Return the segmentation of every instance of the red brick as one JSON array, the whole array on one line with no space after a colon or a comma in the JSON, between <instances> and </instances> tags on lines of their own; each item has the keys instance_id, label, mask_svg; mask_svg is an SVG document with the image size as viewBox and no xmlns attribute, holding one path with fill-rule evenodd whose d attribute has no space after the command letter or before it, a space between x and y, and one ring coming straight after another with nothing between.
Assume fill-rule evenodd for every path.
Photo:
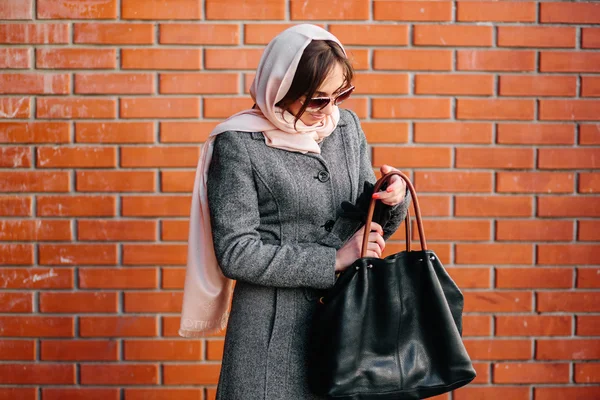
<instances>
[{"instance_id":1,"label":"red brick","mask_svg":"<svg viewBox=\"0 0 600 400\"><path fill-rule=\"evenodd\" d=\"M129 168L136 167L196 167L198 162L200 147L178 147L174 146L164 147L152 146L154 147L129 147L121 149L121 167Z\"/></svg>"},{"instance_id":2,"label":"red brick","mask_svg":"<svg viewBox=\"0 0 600 400\"><path fill-rule=\"evenodd\" d=\"M587 292L580 291L576 292L541 292L537 293L537 312L596 312L600 311L600 293L588 291Z\"/></svg>"},{"instance_id":3,"label":"red brick","mask_svg":"<svg viewBox=\"0 0 600 400\"><path fill-rule=\"evenodd\" d=\"M596 52L554 51L542 51L540 54L540 72L600 72L600 53Z\"/></svg>"},{"instance_id":4,"label":"red brick","mask_svg":"<svg viewBox=\"0 0 600 400\"><path fill-rule=\"evenodd\" d=\"M226 118L238 112L252 107L252 100L247 98L237 98L233 97L225 98L216 98L213 97L204 99L204 105L203 118ZM343 104L347 107L351 101L347 101Z\"/></svg>"},{"instance_id":5,"label":"red brick","mask_svg":"<svg viewBox=\"0 0 600 400\"><path fill-rule=\"evenodd\" d=\"M5 360L20 361L20 360L27 361L35 361L35 342L31 340L0 340L0 359L4 361ZM0 391L0 399L4 398L3 397Z\"/></svg>"},{"instance_id":6,"label":"red brick","mask_svg":"<svg viewBox=\"0 0 600 400\"><path fill-rule=\"evenodd\" d=\"M67 74L15 74L5 73L0 75L0 93L5 94L68 94L70 90L70 76Z\"/></svg>"},{"instance_id":7,"label":"red brick","mask_svg":"<svg viewBox=\"0 0 600 400\"><path fill-rule=\"evenodd\" d=\"M296 25L289 23L269 23L265 24L259 23L246 23L244 26L244 44L260 44L265 45L269 43L273 38L286 29ZM341 42L347 44L353 44L351 43L342 41L340 37ZM322 27L325 26L321 24L316 24Z\"/></svg>"},{"instance_id":8,"label":"red brick","mask_svg":"<svg viewBox=\"0 0 600 400\"><path fill-rule=\"evenodd\" d=\"M80 368L81 384L86 385L154 385L159 383L158 372L158 365L152 364L100 364L96 365L92 364L82 364Z\"/></svg>"},{"instance_id":9,"label":"red brick","mask_svg":"<svg viewBox=\"0 0 600 400\"><path fill-rule=\"evenodd\" d=\"M535 64L535 51L515 50L457 50L457 71L534 71L536 67Z\"/></svg>"},{"instance_id":10,"label":"red brick","mask_svg":"<svg viewBox=\"0 0 600 400\"><path fill-rule=\"evenodd\" d=\"M450 71L452 68L452 51L446 50L430 50L386 49L375 49L373 52L373 68L376 70L412 70L435 71Z\"/></svg>"},{"instance_id":11,"label":"red brick","mask_svg":"<svg viewBox=\"0 0 600 400\"><path fill-rule=\"evenodd\" d=\"M33 312L33 293L4 292L0 294L0 312L5 313L29 313ZM6 260L4 259L2 262Z\"/></svg>"},{"instance_id":12,"label":"red brick","mask_svg":"<svg viewBox=\"0 0 600 400\"><path fill-rule=\"evenodd\" d=\"M131 361L194 361L202 359L202 342L197 340L166 340L124 340L123 347L124 360Z\"/></svg>"},{"instance_id":13,"label":"red brick","mask_svg":"<svg viewBox=\"0 0 600 400\"><path fill-rule=\"evenodd\" d=\"M600 217L600 210L597 199L592 197L564 196L544 196L538 198L537 216L542 217Z\"/></svg>"},{"instance_id":14,"label":"red brick","mask_svg":"<svg viewBox=\"0 0 600 400\"><path fill-rule=\"evenodd\" d=\"M169 217L173 216L188 217L190 210L190 202L191 198L188 196L124 196L122 200L122 216L134 216L138 217L145 216L154 216Z\"/></svg>"},{"instance_id":15,"label":"red brick","mask_svg":"<svg viewBox=\"0 0 600 400\"><path fill-rule=\"evenodd\" d=\"M0 26L0 43L9 44L65 44L69 43L69 25L66 23L43 23L38 24L34 23L11 23ZM0 14L2 9L0 4Z\"/></svg>"},{"instance_id":16,"label":"red brick","mask_svg":"<svg viewBox=\"0 0 600 400\"><path fill-rule=\"evenodd\" d=\"M238 0L228 3L228 7L223 7L223 4L218 0L206 0L206 19L211 20L280 20L285 18L285 2L282 0L264 0L249 2ZM291 9L294 10L294 5L292 1ZM294 17L293 10L292 12L292 20ZM314 8L314 6L308 6Z\"/></svg>"},{"instance_id":17,"label":"red brick","mask_svg":"<svg viewBox=\"0 0 600 400\"><path fill-rule=\"evenodd\" d=\"M500 26L498 29L498 46L505 47L525 47L532 48L541 47L564 48L574 48L576 44L576 28L572 27L541 27L519 26Z\"/></svg>"},{"instance_id":18,"label":"red brick","mask_svg":"<svg viewBox=\"0 0 600 400\"><path fill-rule=\"evenodd\" d=\"M463 75L441 74L424 74L415 76L415 94L434 94L457 95L492 95L494 91L494 78L490 75Z\"/></svg>"},{"instance_id":19,"label":"red brick","mask_svg":"<svg viewBox=\"0 0 600 400\"><path fill-rule=\"evenodd\" d=\"M81 387L67 388L63 388L43 387L42 392L43 400L120 400L119 388L85 388Z\"/></svg>"},{"instance_id":20,"label":"red brick","mask_svg":"<svg viewBox=\"0 0 600 400\"><path fill-rule=\"evenodd\" d=\"M419 171L415 173L414 181L416 189L422 192L492 192L492 174L487 172L467 172L445 171L435 171L431 172L425 171Z\"/></svg>"},{"instance_id":21,"label":"red brick","mask_svg":"<svg viewBox=\"0 0 600 400\"><path fill-rule=\"evenodd\" d=\"M19 364L13 363L0 364L0 384L15 384L19 385L44 384L54 385L65 384L75 384L76 380L75 364L70 364L34 363L36 364L26 363Z\"/></svg>"},{"instance_id":22,"label":"red brick","mask_svg":"<svg viewBox=\"0 0 600 400\"><path fill-rule=\"evenodd\" d=\"M538 339L536 342L536 360L590 360L600 358L600 342L596 340L548 340Z\"/></svg>"},{"instance_id":23,"label":"red brick","mask_svg":"<svg viewBox=\"0 0 600 400\"><path fill-rule=\"evenodd\" d=\"M491 316L475 315L463 315L463 336L489 336L491 333Z\"/></svg>"},{"instance_id":24,"label":"red brick","mask_svg":"<svg viewBox=\"0 0 600 400\"><path fill-rule=\"evenodd\" d=\"M200 118L200 103L199 98L123 98L120 103L120 118Z\"/></svg>"},{"instance_id":25,"label":"red brick","mask_svg":"<svg viewBox=\"0 0 600 400\"><path fill-rule=\"evenodd\" d=\"M406 122L362 122L361 124L362 128L365 133L368 143L372 144L381 143L408 143L408 134L409 124Z\"/></svg>"},{"instance_id":26,"label":"red brick","mask_svg":"<svg viewBox=\"0 0 600 400\"><path fill-rule=\"evenodd\" d=\"M292 20L365 20L369 18L370 2L367 0L355 0L351 2L345 2L342 0L333 0L330 2L325 2L318 0L290 0L290 15ZM242 12L246 7L240 7L240 14L234 13L235 19L283 19L285 11L285 6L283 0L263 0L271 10L267 15L264 11L257 15L252 9ZM209 0L208 4L215 3L215 9L222 11L216 15L222 18L231 13L225 11L221 4L216 0ZM242 5L246 2L239 1ZM267 8L266 4L263 10Z\"/></svg>"},{"instance_id":27,"label":"red brick","mask_svg":"<svg viewBox=\"0 0 600 400\"><path fill-rule=\"evenodd\" d=\"M400 148L394 147L375 147L372 151L372 162L375 167L379 167L384 164L391 165L395 167L410 168L422 168L435 167L446 168L451 167L452 160L452 149L449 147L410 147L404 146Z\"/></svg>"},{"instance_id":28,"label":"red brick","mask_svg":"<svg viewBox=\"0 0 600 400\"><path fill-rule=\"evenodd\" d=\"M465 303L464 312L528 312L532 311L532 302L533 298L531 292L519 291L504 291L492 292L475 291L473 292L464 292Z\"/></svg>"},{"instance_id":29,"label":"red brick","mask_svg":"<svg viewBox=\"0 0 600 400\"><path fill-rule=\"evenodd\" d=\"M152 44L154 41L154 28L152 24L135 24L113 23L75 23L73 28L74 30L74 43L93 44Z\"/></svg>"},{"instance_id":30,"label":"red brick","mask_svg":"<svg viewBox=\"0 0 600 400\"><path fill-rule=\"evenodd\" d=\"M576 96L577 92L577 77L573 76L548 76L502 75L499 79L499 94L502 96Z\"/></svg>"},{"instance_id":31,"label":"red brick","mask_svg":"<svg viewBox=\"0 0 600 400\"><path fill-rule=\"evenodd\" d=\"M133 220L91 220L83 219L77 221L78 241L155 241L157 233L157 221Z\"/></svg>"},{"instance_id":32,"label":"red brick","mask_svg":"<svg viewBox=\"0 0 600 400\"><path fill-rule=\"evenodd\" d=\"M116 244L67 244L63 245L39 244L39 265L116 265L117 261L117 248Z\"/></svg>"},{"instance_id":33,"label":"red brick","mask_svg":"<svg viewBox=\"0 0 600 400\"><path fill-rule=\"evenodd\" d=\"M156 316L82 316L79 319L79 335L85 337L155 337L158 333Z\"/></svg>"},{"instance_id":34,"label":"red brick","mask_svg":"<svg viewBox=\"0 0 600 400\"><path fill-rule=\"evenodd\" d=\"M0 216L9 216L13 217L20 216L30 216L32 212L31 207L32 201L31 197L13 196L0 196Z\"/></svg>"},{"instance_id":35,"label":"red brick","mask_svg":"<svg viewBox=\"0 0 600 400\"><path fill-rule=\"evenodd\" d=\"M541 265L552 265L556 264L567 265L588 265L600 264L600 245L582 244L539 244L537 247L538 258L537 256L537 263Z\"/></svg>"},{"instance_id":36,"label":"red brick","mask_svg":"<svg viewBox=\"0 0 600 400\"><path fill-rule=\"evenodd\" d=\"M124 391L126 400L168 400L172 399L183 400L198 400L203 398L204 389L199 389L163 388L142 389L134 388L125 388ZM206 397L206 400L210 400L210 397ZM212 389L206 389L210 391Z\"/></svg>"},{"instance_id":37,"label":"red brick","mask_svg":"<svg viewBox=\"0 0 600 400\"><path fill-rule=\"evenodd\" d=\"M565 124L553 123L543 124L537 123L533 124L521 123L499 123L497 126L497 142L500 144L521 144L544 145L570 145L574 144L575 132L575 126L571 124Z\"/></svg>"},{"instance_id":38,"label":"red brick","mask_svg":"<svg viewBox=\"0 0 600 400\"><path fill-rule=\"evenodd\" d=\"M195 364L185 365L174 365L171 364L163 366L164 380L164 385L215 385L218 381L220 369L220 365L216 364L194 365Z\"/></svg>"},{"instance_id":39,"label":"red brick","mask_svg":"<svg viewBox=\"0 0 600 400\"><path fill-rule=\"evenodd\" d=\"M19 48L5 48L0 50L0 68L5 69L26 69L30 67L31 63L31 53L29 49Z\"/></svg>"},{"instance_id":40,"label":"red brick","mask_svg":"<svg viewBox=\"0 0 600 400\"><path fill-rule=\"evenodd\" d=\"M207 360L211 360L218 361L222 359L224 350L224 340L210 340L206 341L207 349Z\"/></svg>"},{"instance_id":41,"label":"red brick","mask_svg":"<svg viewBox=\"0 0 600 400\"><path fill-rule=\"evenodd\" d=\"M47 337L74 337L74 318L71 316L67 317L41 316L16 316L0 316L0 325L4 328L0 332L0 336L10 336L38 338Z\"/></svg>"},{"instance_id":42,"label":"red brick","mask_svg":"<svg viewBox=\"0 0 600 400\"><path fill-rule=\"evenodd\" d=\"M600 288L600 270L597 268L589 268L586 267L582 268L577 268L577 279L576 288L586 288L590 289L595 288Z\"/></svg>"},{"instance_id":43,"label":"red brick","mask_svg":"<svg viewBox=\"0 0 600 400\"><path fill-rule=\"evenodd\" d=\"M156 171L138 171L134 172L128 171L76 171L76 190L79 192L154 192L156 189Z\"/></svg>"},{"instance_id":44,"label":"red brick","mask_svg":"<svg viewBox=\"0 0 600 400\"><path fill-rule=\"evenodd\" d=\"M548 363L541 364L527 363L497 363L493 365L494 383L527 383L531 384L536 383L565 383L569 382L569 364L565 363L558 364Z\"/></svg>"},{"instance_id":45,"label":"red brick","mask_svg":"<svg viewBox=\"0 0 600 400\"><path fill-rule=\"evenodd\" d=\"M434 118L445 119L451 117L451 103L450 99L434 98L374 98L372 101L372 114L373 118L400 118L405 119Z\"/></svg>"},{"instance_id":46,"label":"red brick","mask_svg":"<svg viewBox=\"0 0 600 400\"><path fill-rule=\"evenodd\" d=\"M78 143L154 143L154 124L150 122L75 122L75 141Z\"/></svg>"},{"instance_id":47,"label":"red brick","mask_svg":"<svg viewBox=\"0 0 600 400\"><path fill-rule=\"evenodd\" d=\"M448 1L389 1L373 0L374 20L393 21L452 21L452 2Z\"/></svg>"},{"instance_id":48,"label":"red brick","mask_svg":"<svg viewBox=\"0 0 600 400\"><path fill-rule=\"evenodd\" d=\"M584 97L600 97L600 77L584 76L583 75L581 83L581 95Z\"/></svg>"},{"instance_id":49,"label":"red brick","mask_svg":"<svg viewBox=\"0 0 600 400\"><path fill-rule=\"evenodd\" d=\"M59 147L37 147L37 168L102 168L115 167L117 164L116 149L113 147Z\"/></svg>"},{"instance_id":50,"label":"red brick","mask_svg":"<svg viewBox=\"0 0 600 400\"><path fill-rule=\"evenodd\" d=\"M456 149L455 158L455 168L475 168L479 169L483 168L504 169L529 169L534 167L534 153L533 149L521 148L492 148L470 147L461 147Z\"/></svg>"},{"instance_id":51,"label":"red brick","mask_svg":"<svg viewBox=\"0 0 600 400\"><path fill-rule=\"evenodd\" d=\"M73 1L75 0L37 0L37 18L42 19L115 19L117 16L117 0Z\"/></svg>"},{"instance_id":52,"label":"red brick","mask_svg":"<svg viewBox=\"0 0 600 400\"><path fill-rule=\"evenodd\" d=\"M159 81L159 93L164 94L176 94L180 93L191 94L234 94L238 93L239 81L238 74L226 73L187 73L185 74L160 74Z\"/></svg>"},{"instance_id":53,"label":"red brick","mask_svg":"<svg viewBox=\"0 0 600 400\"><path fill-rule=\"evenodd\" d=\"M598 386L574 386L572 387L538 387L534 388L535 398L537 400L573 399L592 399L598 395Z\"/></svg>"},{"instance_id":54,"label":"red brick","mask_svg":"<svg viewBox=\"0 0 600 400\"><path fill-rule=\"evenodd\" d=\"M489 144L492 142L492 134L493 124L489 123L453 122L414 122L414 141L417 143L460 143Z\"/></svg>"},{"instance_id":55,"label":"red brick","mask_svg":"<svg viewBox=\"0 0 600 400\"><path fill-rule=\"evenodd\" d=\"M0 280L2 287L8 289L72 289L74 286L73 269L67 268L22 268L18 267L13 269L7 268L3 268L4 275Z\"/></svg>"},{"instance_id":56,"label":"red brick","mask_svg":"<svg viewBox=\"0 0 600 400\"><path fill-rule=\"evenodd\" d=\"M181 20L198 19L202 18L202 5L200 0L169 0L168 3L161 0L122 0L121 19L152 20Z\"/></svg>"},{"instance_id":57,"label":"red brick","mask_svg":"<svg viewBox=\"0 0 600 400\"><path fill-rule=\"evenodd\" d=\"M52 48L38 48L36 51L36 68L41 69L112 69L116 68L116 51L112 49L73 48L60 49Z\"/></svg>"},{"instance_id":58,"label":"red brick","mask_svg":"<svg viewBox=\"0 0 600 400\"><path fill-rule=\"evenodd\" d=\"M484 21L497 22L536 22L537 7L536 3L532 1L523 1L508 3L500 3L489 1L457 1L457 21L464 22Z\"/></svg>"},{"instance_id":59,"label":"red brick","mask_svg":"<svg viewBox=\"0 0 600 400\"><path fill-rule=\"evenodd\" d=\"M571 241L573 240L573 221L557 220L498 220L496 223L496 233L495 237L497 241Z\"/></svg>"},{"instance_id":60,"label":"red brick","mask_svg":"<svg viewBox=\"0 0 600 400\"><path fill-rule=\"evenodd\" d=\"M600 28L582 28L582 32L581 47L584 48L600 48Z\"/></svg>"},{"instance_id":61,"label":"red brick","mask_svg":"<svg viewBox=\"0 0 600 400\"><path fill-rule=\"evenodd\" d=\"M571 334L572 320L572 316L558 316L536 315L512 316L501 315L495 317L496 325L495 336L567 336Z\"/></svg>"},{"instance_id":62,"label":"red brick","mask_svg":"<svg viewBox=\"0 0 600 400\"><path fill-rule=\"evenodd\" d=\"M476 372L476 376L472 383L477 384L485 383L489 383L490 381L490 365L491 364L487 363L476 362L472 364Z\"/></svg>"},{"instance_id":63,"label":"red brick","mask_svg":"<svg viewBox=\"0 0 600 400\"><path fill-rule=\"evenodd\" d=\"M192 192L193 188L195 175L195 171L161 171L161 192L181 192L188 193Z\"/></svg>"},{"instance_id":64,"label":"red brick","mask_svg":"<svg viewBox=\"0 0 600 400\"><path fill-rule=\"evenodd\" d=\"M579 336L600 336L600 316L582 315L576 316L576 334Z\"/></svg>"},{"instance_id":65,"label":"red brick","mask_svg":"<svg viewBox=\"0 0 600 400\"><path fill-rule=\"evenodd\" d=\"M491 99L461 99L457 99L456 113L457 119L493 120L533 120L535 117L535 104L534 100Z\"/></svg>"},{"instance_id":66,"label":"red brick","mask_svg":"<svg viewBox=\"0 0 600 400\"><path fill-rule=\"evenodd\" d=\"M356 88L356 94L408 94L409 78L407 74L379 74L363 73L356 76L353 83Z\"/></svg>"},{"instance_id":67,"label":"red brick","mask_svg":"<svg viewBox=\"0 0 600 400\"><path fill-rule=\"evenodd\" d=\"M36 118L63 119L96 119L103 118L112 119L116 117L116 100L108 98L63 98L65 97L55 98L46 97L44 98L38 97L36 100Z\"/></svg>"},{"instance_id":68,"label":"red brick","mask_svg":"<svg viewBox=\"0 0 600 400\"><path fill-rule=\"evenodd\" d=\"M381 25L371 24L367 25L359 24L333 24L329 26L329 31L334 35L345 45L366 45L403 46L409 44L408 25ZM253 25L246 25L246 37L248 36L249 30L253 28ZM374 2L376 9L380 3ZM247 38L245 43L252 43ZM259 26L254 26L256 31Z\"/></svg>"},{"instance_id":69,"label":"red brick","mask_svg":"<svg viewBox=\"0 0 600 400\"><path fill-rule=\"evenodd\" d=\"M424 223L426 227L426 236L428 240L476 241L485 241L490 240L491 232L491 226L490 221L478 220L442 220L437 219L433 220L426 220ZM413 239L418 241L418 232L415 224L413 227Z\"/></svg>"},{"instance_id":70,"label":"red brick","mask_svg":"<svg viewBox=\"0 0 600 400\"><path fill-rule=\"evenodd\" d=\"M30 99L26 97L19 98L9 97L0 97L0 119L5 118L11 119L16 118L21 119L30 118Z\"/></svg>"},{"instance_id":71,"label":"red brick","mask_svg":"<svg viewBox=\"0 0 600 400\"><path fill-rule=\"evenodd\" d=\"M540 100L539 116L540 120L571 120L575 121L588 120L595 120L600 121L600 113L597 112L600 108L600 100Z\"/></svg>"},{"instance_id":72,"label":"red brick","mask_svg":"<svg viewBox=\"0 0 600 400\"><path fill-rule=\"evenodd\" d=\"M114 361L118 360L118 344L116 341L96 340L88 340L84 341L78 340L42 340L40 346L40 359L43 361Z\"/></svg>"},{"instance_id":73,"label":"red brick","mask_svg":"<svg viewBox=\"0 0 600 400\"><path fill-rule=\"evenodd\" d=\"M457 244L455 248L456 253L455 260L455 264L533 264L533 246L529 244L509 244L496 243L492 244Z\"/></svg>"},{"instance_id":74,"label":"red brick","mask_svg":"<svg viewBox=\"0 0 600 400\"><path fill-rule=\"evenodd\" d=\"M413 35L413 44L419 46L484 46L482 47L492 46L493 42L493 28L489 26L448 25L415 25Z\"/></svg>"},{"instance_id":75,"label":"red brick","mask_svg":"<svg viewBox=\"0 0 600 400\"><path fill-rule=\"evenodd\" d=\"M578 220L578 232L577 241L600 241L600 230L598 230L596 224L597 224L595 220Z\"/></svg>"},{"instance_id":76,"label":"red brick","mask_svg":"<svg viewBox=\"0 0 600 400\"><path fill-rule=\"evenodd\" d=\"M161 289L184 289L184 284L186 272L186 268L162 268L162 282Z\"/></svg>"},{"instance_id":77,"label":"red brick","mask_svg":"<svg viewBox=\"0 0 600 400\"><path fill-rule=\"evenodd\" d=\"M559 268L498 268L496 271L496 288L523 289L554 288L569 288L573 287L573 272L571 269Z\"/></svg>"},{"instance_id":78,"label":"red brick","mask_svg":"<svg viewBox=\"0 0 600 400\"><path fill-rule=\"evenodd\" d=\"M591 148L573 148L569 149L566 148L562 149L540 149L538 157L538 168L545 169L593 169L600 168L600 159L598 159L598 153L597 149Z\"/></svg>"},{"instance_id":79,"label":"red brick","mask_svg":"<svg viewBox=\"0 0 600 400\"><path fill-rule=\"evenodd\" d=\"M0 143L68 143L70 140L70 124L66 122L0 122Z\"/></svg>"},{"instance_id":80,"label":"red brick","mask_svg":"<svg viewBox=\"0 0 600 400\"><path fill-rule=\"evenodd\" d=\"M600 363L588 363L584 364L575 364L574 375L576 383L600 383Z\"/></svg>"},{"instance_id":81,"label":"red brick","mask_svg":"<svg viewBox=\"0 0 600 400\"><path fill-rule=\"evenodd\" d=\"M239 49L221 49L207 48L204 53L205 57L205 65L206 69L256 69L264 49L245 48Z\"/></svg>"},{"instance_id":82,"label":"red brick","mask_svg":"<svg viewBox=\"0 0 600 400\"><path fill-rule=\"evenodd\" d=\"M5 172L0 172L0 192L69 192L69 173L65 171L54 171L50 172L42 171L29 171L25 172L17 171L9 171Z\"/></svg>"},{"instance_id":83,"label":"red brick","mask_svg":"<svg viewBox=\"0 0 600 400\"><path fill-rule=\"evenodd\" d=\"M154 70L158 69L169 70L198 70L202 69L202 53L200 49L150 49L139 48L135 49L123 49L121 52L121 67L124 69L131 69Z\"/></svg>"},{"instance_id":84,"label":"red brick","mask_svg":"<svg viewBox=\"0 0 600 400\"><path fill-rule=\"evenodd\" d=\"M186 245L170 244L156 244L150 245L142 244L123 244L123 265L185 265L187 256Z\"/></svg>"},{"instance_id":85,"label":"red brick","mask_svg":"<svg viewBox=\"0 0 600 400\"><path fill-rule=\"evenodd\" d=\"M128 291L124 293L124 312L134 312L138 313L149 312L153 313L158 312L181 312L182 298L182 291L174 292L168 292L164 291L160 292L140 292Z\"/></svg>"},{"instance_id":86,"label":"red brick","mask_svg":"<svg viewBox=\"0 0 600 400\"><path fill-rule=\"evenodd\" d=\"M61 313L90 313L117 312L118 308L118 298L116 292L82 292L76 293L54 292L42 292L39 294L40 312Z\"/></svg>"},{"instance_id":87,"label":"red brick","mask_svg":"<svg viewBox=\"0 0 600 400\"><path fill-rule=\"evenodd\" d=\"M202 121L186 122L166 122L160 121L160 142L165 143L200 143L205 142L211 132L217 124L216 122L206 122Z\"/></svg>"},{"instance_id":88,"label":"red brick","mask_svg":"<svg viewBox=\"0 0 600 400\"><path fill-rule=\"evenodd\" d=\"M0 19L12 20L23 19L33 19L33 10L31 2L25 2L21 0L4 0L0 5Z\"/></svg>"},{"instance_id":89,"label":"red brick","mask_svg":"<svg viewBox=\"0 0 600 400\"><path fill-rule=\"evenodd\" d=\"M540 22L547 23L578 23L587 24L600 23L600 5L591 3L540 3Z\"/></svg>"},{"instance_id":90,"label":"red brick","mask_svg":"<svg viewBox=\"0 0 600 400\"><path fill-rule=\"evenodd\" d=\"M166 241L184 241L188 239L189 224L187 220L161 220L161 240Z\"/></svg>"},{"instance_id":91,"label":"red brick","mask_svg":"<svg viewBox=\"0 0 600 400\"><path fill-rule=\"evenodd\" d=\"M600 144L600 124L579 124L579 134L580 132L579 143L581 145L591 145Z\"/></svg>"},{"instance_id":92,"label":"red brick","mask_svg":"<svg viewBox=\"0 0 600 400\"><path fill-rule=\"evenodd\" d=\"M579 178L578 193L600 193L600 174L596 173L579 173Z\"/></svg>"},{"instance_id":93,"label":"red brick","mask_svg":"<svg viewBox=\"0 0 600 400\"><path fill-rule=\"evenodd\" d=\"M31 167L31 161L32 155L30 147L16 146L12 146L10 147L4 147L0 148L0 167L5 168L26 168Z\"/></svg>"},{"instance_id":94,"label":"red brick","mask_svg":"<svg viewBox=\"0 0 600 400\"><path fill-rule=\"evenodd\" d=\"M150 74L129 74L75 74L75 93L80 94L150 94L154 92L154 85L153 81L154 77Z\"/></svg>"},{"instance_id":95,"label":"red brick","mask_svg":"<svg viewBox=\"0 0 600 400\"><path fill-rule=\"evenodd\" d=\"M111 217L115 215L115 198L112 196L38 196L37 209L37 217L100 217L104 216Z\"/></svg>"},{"instance_id":96,"label":"red brick","mask_svg":"<svg viewBox=\"0 0 600 400\"><path fill-rule=\"evenodd\" d=\"M159 24L160 33L159 38L159 44L185 44L208 45L234 45L239 43L239 26L232 24L207 24L171 23Z\"/></svg>"},{"instance_id":97,"label":"red brick","mask_svg":"<svg viewBox=\"0 0 600 400\"><path fill-rule=\"evenodd\" d=\"M5 241L63 241L72 239L71 226L70 221L64 220L39 220L27 219L25 220L13 219L7 220L0 220L0 240Z\"/></svg>"},{"instance_id":98,"label":"red brick","mask_svg":"<svg viewBox=\"0 0 600 400\"><path fill-rule=\"evenodd\" d=\"M527 360L531 358L533 351L532 340L501 340L497 339L493 340L485 339L468 339L464 341L467 352L472 360L520 360Z\"/></svg>"},{"instance_id":99,"label":"red brick","mask_svg":"<svg viewBox=\"0 0 600 400\"><path fill-rule=\"evenodd\" d=\"M570 173L550 172L497 172L496 191L499 193L573 193L574 189L574 174Z\"/></svg>"},{"instance_id":100,"label":"red brick","mask_svg":"<svg viewBox=\"0 0 600 400\"><path fill-rule=\"evenodd\" d=\"M79 268L79 287L85 289L155 289L158 285L158 276L156 268L137 268L133 269L117 268Z\"/></svg>"},{"instance_id":101,"label":"red brick","mask_svg":"<svg viewBox=\"0 0 600 400\"><path fill-rule=\"evenodd\" d=\"M530 390L529 387L520 387L492 386L488 387L468 386L459 389L453 392L453 400L502 400L506 399L515 400L529 400L530 396L529 394Z\"/></svg>"}]
</instances>

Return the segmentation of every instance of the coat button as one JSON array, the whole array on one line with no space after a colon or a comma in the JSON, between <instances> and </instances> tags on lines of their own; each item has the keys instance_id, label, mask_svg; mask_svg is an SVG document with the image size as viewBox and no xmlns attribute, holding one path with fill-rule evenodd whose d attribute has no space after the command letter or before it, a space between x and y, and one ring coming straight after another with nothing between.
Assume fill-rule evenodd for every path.
<instances>
[{"instance_id":1,"label":"coat button","mask_svg":"<svg viewBox=\"0 0 600 400\"><path fill-rule=\"evenodd\" d=\"M332 231L335 224L335 221L333 220L329 220L323 225L324 229L328 232L330 232Z\"/></svg>"},{"instance_id":2,"label":"coat button","mask_svg":"<svg viewBox=\"0 0 600 400\"><path fill-rule=\"evenodd\" d=\"M317 176L317 177L320 182L326 182L328 181L330 176L329 172L325 171L320 171Z\"/></svg>"}]
</instances>

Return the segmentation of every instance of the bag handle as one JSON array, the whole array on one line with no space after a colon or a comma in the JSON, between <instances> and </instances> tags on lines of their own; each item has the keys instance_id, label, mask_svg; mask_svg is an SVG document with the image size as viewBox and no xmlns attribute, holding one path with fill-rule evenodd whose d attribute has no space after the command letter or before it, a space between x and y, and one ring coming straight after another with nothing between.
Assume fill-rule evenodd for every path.
<instances>
[{"instance_id":1,"label":"bag handle","mask_svg":"<svg viewBox=\"0 0 600 400\"><path fill-rule=\"evenodd\" d=\"M397 175L405 181L406 185L409 190L411 195L416 218L420 241L422 250L427 250L427 244L424 232L420 208L415 189L412 183L406 175L399 171L392 171L381 177L376 183L374 187L373 193L378 192L383 184L387 182L392 176ZM363 240L361 252L361 258L366 256L366 254L368 243L368 235L370 231L370 225L372 221L376 202L378 200L372 198L368 209L367 218L364 229L365 230ZM411 251L411 239L410 214L408 210L405 219L406 243L407 251Z\"/></svg>"}]
</instances>

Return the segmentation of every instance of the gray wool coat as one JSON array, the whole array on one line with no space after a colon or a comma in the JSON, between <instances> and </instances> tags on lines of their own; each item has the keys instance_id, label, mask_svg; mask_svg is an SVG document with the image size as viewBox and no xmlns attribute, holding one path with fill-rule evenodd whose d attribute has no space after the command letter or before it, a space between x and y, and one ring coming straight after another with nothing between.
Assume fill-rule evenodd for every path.
<instances>
[{"instance_id":1,"label":"gray wool coat","mask_svg":"<svg viewBox=\"0 0 600 400\"><path fill-rule=\"evenodd\" d=\"M375 181L365 137L355 113L340 109L341 116L338 126L321 144L321 154L304 154L267 147L262 133L225 132L216 137L207 186L216 257L224 274L236 282L225 341L225 345L217 396L221 400L295 400L320 399L308 389L306 360L311 318L321 290L332 287L335 281L334 269L336 252L362 224L340 217L342 201L354 202L362 190L364 181ZM405 201L393 209L393 217L384 228L385 237L389 237L404 219L409 200L408 195Z\"/></svg>"}]
</instances>

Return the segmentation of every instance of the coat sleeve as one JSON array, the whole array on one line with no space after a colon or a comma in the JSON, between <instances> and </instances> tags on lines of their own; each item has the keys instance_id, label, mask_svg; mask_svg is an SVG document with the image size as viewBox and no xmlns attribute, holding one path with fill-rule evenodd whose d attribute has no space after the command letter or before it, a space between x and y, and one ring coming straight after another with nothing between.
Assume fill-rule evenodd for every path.
<instances>
[{"instance_id":1,"label":"coat sleeve","mask_svg":"<svg viewBox=\"0 0 600 400\"><path fill-rule=\"evenodd\" d=\"M286 244L280 245L262 242L258 229L260 221L257 192L255 185L251 161L242 136L248 133L225 132L216 137L209 173L207 189L214 245L217 260L225 276L232 279L249 282L257 285L281 287L300 287L327 288L333 286L335 279L335 248L315 243Z\"/></svg>"}]
</instances>

